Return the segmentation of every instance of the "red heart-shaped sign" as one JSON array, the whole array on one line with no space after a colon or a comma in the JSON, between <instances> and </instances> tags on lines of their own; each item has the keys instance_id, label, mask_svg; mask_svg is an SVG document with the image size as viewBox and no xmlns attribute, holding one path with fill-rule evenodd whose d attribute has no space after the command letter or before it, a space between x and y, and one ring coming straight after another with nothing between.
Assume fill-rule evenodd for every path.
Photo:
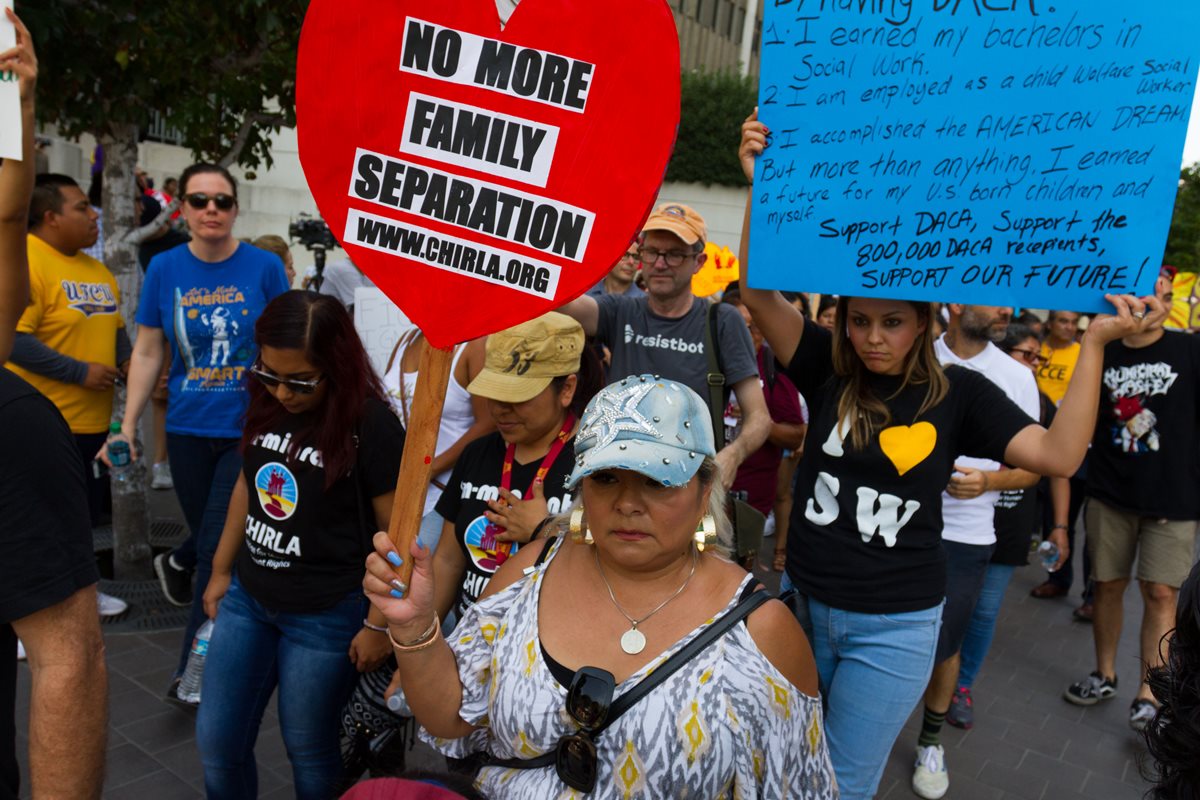
<instances>
[{"instance_id":1,"label":"red heart-shaped sign","mask_svg":"<svg viewBox=\"0 0 1200 800\"><path fill-rule=\"evenodd\" d=\"M679 55L673 17L664 0L523 0L501 30L494 0L459 0L437 3L414 0L312 0L305 20L298 59L297 124L302 165L322 215L354 261L440 348L503 329L553 309L594 285L616 262L649 212L672 150L679 117Z\"/></svg>"}]
</instances>

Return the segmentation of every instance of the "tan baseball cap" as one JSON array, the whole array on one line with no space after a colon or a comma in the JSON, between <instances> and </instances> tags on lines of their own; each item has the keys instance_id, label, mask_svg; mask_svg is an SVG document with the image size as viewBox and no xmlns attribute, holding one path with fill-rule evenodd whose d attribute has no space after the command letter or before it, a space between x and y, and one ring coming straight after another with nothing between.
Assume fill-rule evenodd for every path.
<instances>
[{"instance_id":1,"label":"tan baseball cap","mask_svg":"<svg viewBox=\"0 0 1200 800\"><path fill-rule=\"evenodd\" d=\"M582 326L571 317L557 312L549 312L535 319L489 336L487 340L485 366L467 388L470 394L509 403L525 402L538 395L557 377L570 375L579 372L585 337Z\"/></svg>"},{"instance_id":2,"label":"tan baseball cap","mask_svg":"<svg viewBox=\"0 0 1200 800\"><path fill-rule=\"evenodd\" d=\"M656 207L643 226L642 231L667 231L674 234L689 245L707 241L707 229L704 219L693 209L680 203L665 203Z\"/></svg>"}]
</instances>

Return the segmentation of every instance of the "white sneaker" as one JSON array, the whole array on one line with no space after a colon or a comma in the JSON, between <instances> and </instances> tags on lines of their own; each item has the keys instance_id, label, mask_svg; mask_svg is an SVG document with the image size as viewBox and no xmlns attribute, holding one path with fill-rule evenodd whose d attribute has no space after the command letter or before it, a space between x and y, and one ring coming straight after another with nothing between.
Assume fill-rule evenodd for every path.
<instances>
[{"instance_id":1,"label":"white sneaker","mask_svg":"<svg viewBox=\"0 0 1200 800\"><path fill-rule=\"evenodd\" d=\"M102 617L110 617L119 615L125 612L128 608L128 603L121 599L101 592L97 592L98 596L99 615Z\"/></svg>"},{"instance_id":2,"label":"white sneaker","mask_svg":"<svg viewBox=\"0 0 1200 800\"><path fill-rule=\"evenodd\" d=\"M944 758L944 749L940 744L926 747L918 746L915 767L912 779L912 788L915 794L926 800L938 800L944 796L948 790L949 780Z\"/></svg>"},{"instance_id":3,"label":"white sneaker","mask_svg":"<svg viewBox=\"0 0 1200 800\"><path fill-rule=\"evenodd\" d=\"M26 660L27 656L23 644L19 638L17 644L17 661L22 661Z\"/></svg>"},{"instance_id":4,"label":"white sneaker","mask_svg":"<svg viewBox=\"0 0 1200 800\"><path fill-rule=\"evenodd\" d=\"M153 464L152 469L152 475L151 488L157 490L166 490L173 489L173 482L169 462L161 462Z\"/></svg>"},{"instance_id":5,"label":"white sneaker","mask_svg":"<svg viewBox=\"0 0 1200 800\"><path fill-rule=\"evenodd\" d=\"M763 532L763 537L770 537L774 535L776 530L776 525L774 511L772 511L767 515Z\"/></svg>"}]
</instances>

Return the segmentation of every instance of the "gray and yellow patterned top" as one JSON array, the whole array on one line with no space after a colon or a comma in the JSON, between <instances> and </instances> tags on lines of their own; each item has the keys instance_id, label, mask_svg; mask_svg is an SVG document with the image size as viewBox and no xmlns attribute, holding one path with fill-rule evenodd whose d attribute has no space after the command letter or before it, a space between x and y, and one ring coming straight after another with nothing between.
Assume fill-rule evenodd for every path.
<instances>
[{"instance_id":1,"label":"gray and yellow patterned top","mask_svg":"<svg viewBox=\"0 0 1200 800\"><path fill-rule=\"evenodd\" d=\"M737 625L642 699L598 738L599 776L591 798L736 798L814 798L837 798L838 792L823 732L820 700L798 691L761 653L743 623ZM420 736L446 755L460 758L484 750L499 758L531 758L553 750L561 736L578 729L565 710L566 689L555 680L543 660L538 631L538 602L543 575L553 556L513 585L471 607L450 638L463 688L460 718L480 729L460 740L435 739L422 729ZM584 797L563 784L552 766L538 769L483 768L478 786L489 797L523 800ZM710 619L617 687L618 697L715 621ZM751 576L747 576L724 610L732 609Z\"/></svg>"}]
</instances>

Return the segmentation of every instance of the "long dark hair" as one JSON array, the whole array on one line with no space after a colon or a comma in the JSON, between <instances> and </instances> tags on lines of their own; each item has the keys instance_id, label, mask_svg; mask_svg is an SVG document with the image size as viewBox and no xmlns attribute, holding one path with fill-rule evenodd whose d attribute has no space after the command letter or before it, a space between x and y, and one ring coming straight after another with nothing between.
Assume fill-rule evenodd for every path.
<instances>
[{"instance_id":1,"label":"long dark hair","mask_svg":"<svg viewBox=\"0 0 1200 800\"><path fill-rule=\"evenodd\" d=\"M1160 705L1158 712L1143 733L1152 764L1142 764L1143 776L1156 785L1147 796L1159 800L1173 800L1200 796L1200 697L1200 564L1196 564L1179 592L1175 628L1168 645L1165 636L1159 647L1168 647L1164 665L1148 670L1147 683Z\"/></svg>"},{"instance_id":2,"label":"long dark hair","mask_svg":"<svg viewBox=\"0 0 1200 800\"><path fill-rule=\"evenodd\" d=\"M577 378L576 387L569 410L577 419L581 419L588 403L604 386L604 373L603 366L594 348L586 346L582 349L580 368L576 374ZM551 386L556 393L560 393L569 375L552 378Z\"/></svg>"},{"instance_id":3,"label":"long dark hair","mask_svg":"<svg viewBox=\"0 0 1200 800\"><path fill-rule=\"evenodd\" d=\"M846 381L838 402L837 423L840 432L843 421L850 420L849 438L853 449L864 449L874 434L891 424L893 418L884 398L877 397L870 386L870 371L854 349L848 335L850 297L840 296L837 302L836 320L833 332L833 364L835 373ZM926 302L907 301L915 310L919 320L925 323L925 329L917 338L905 358L898 393L912 385L924 385L927 392L915 417L919 418L942 401L948 393L949 385L935 354L931 304Z\"/></svg>"},{"instance_id":4,"label":"long dark hair","mask_svg":"<svg viewBox=\"0 0 1200 800\"><path fill-rule=\"evenodd\" d=\"M349 472L356 458L355 434L369 397L384 402L384 391L347 311L335 297L294 289L279 295L267 305L255 325L255 342L258 347L301 350L310 364L319 371L325 384L323 402L310 414L308 422L293 438L292 450L287 456L290 460L299 449L298 443L314 440L321 453L327 488ZM248 377L250 399L242 441L243 449L258 436L267 432L290 414L256 379Z\"/></svg>"}]
</instances>

